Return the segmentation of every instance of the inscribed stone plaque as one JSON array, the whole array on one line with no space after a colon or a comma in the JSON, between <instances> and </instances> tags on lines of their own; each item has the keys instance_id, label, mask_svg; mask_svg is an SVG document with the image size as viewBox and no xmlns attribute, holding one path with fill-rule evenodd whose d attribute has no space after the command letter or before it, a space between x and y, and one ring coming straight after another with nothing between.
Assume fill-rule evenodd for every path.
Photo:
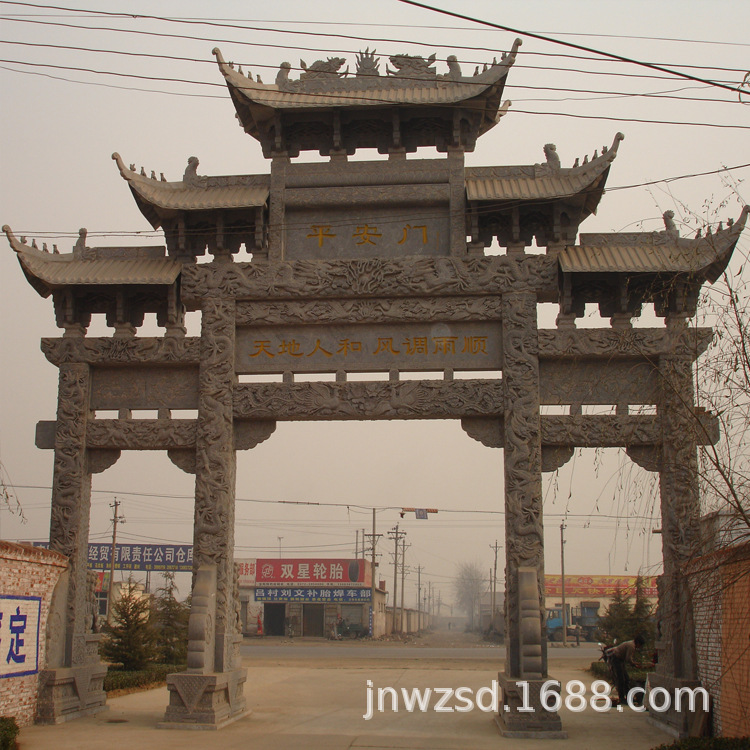
<instances>
[{"instance_id":1,"label":"inscribed stone plaque","mask_svg":"<svg viewBox=\"0 0 750 750\"><path fill-rule=\"evenodd\" d=\"M469 370L499 370L501 366L500 333L499 326L481 322L450 323L440 322L416 324L304 326L257 326L238 329L236 343L236 371L241 374L295 372L333 372L338 371L361 372L399 370L442 370L446 368Z\"/></svg>"},{"instance_id":2,"label":"inscribed stone plaque","mask_svg":"<svg viewBox=\"0 0 750 750\"><path fill-rule=\"evenodd\" d=\"M405 203L395 206L379 206L367 205L355 208L303 209L287 210L285 234L285 258L290 259L315 259L395 258L414 255L445 256L449 254L449 215L447 203L441 205L411 205ZM403 190L408 186L398 186Z\"/></svg>"},{"instance_id":3,"label":"inscribed stone plaque","mask_svg":"<svg viewBox=\"0 0 750 750\"><path fill-rule=\"evenodd\" d=\"M542 360L540 364L540 403L545 404L594 404L605 405L628 404L656 404L658 397L658 377L652 365L641 361L622 361L590 360L568 361Z\"/></svg>"},{"instance_id":4,"label":"inscribed stone plaque","mask_svg":"<svg viewBox=\"0 0 750 750\"><path fill-rule=\"evenodd\" d=\"M126 368L108 368L98 367L92 368L91 408L103 410L126 409L198 409L198 367L160 367L130 366Z\"/></svg>"}]
</instances>

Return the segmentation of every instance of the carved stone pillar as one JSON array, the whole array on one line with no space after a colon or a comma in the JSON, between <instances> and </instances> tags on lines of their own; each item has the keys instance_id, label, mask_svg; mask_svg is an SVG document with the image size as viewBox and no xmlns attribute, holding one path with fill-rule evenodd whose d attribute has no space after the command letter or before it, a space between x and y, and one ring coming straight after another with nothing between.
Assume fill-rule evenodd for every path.
<instances>
[{"instance_id":1,"label":"carved stone pillar","mask_svg":"<svg viewBox=\"0 0 750 750\"><path fill-rule=\"evenodd\" d=\"M88 464L85 440L89 411L90 373L88 365L74 363L60 365L50 532L50 548L68 557L69 567L58 583L52 601L47 630L47 667L41 671L38 710L38 720L43 723L56 723L106 709L106 695L103 690L103 680L108 668L100 662L98 651L100 635L93 632L88 599L87 564L91 493L91 475Z\"/></svg>"},{"instance_id":2,"label":"carved stone pillar","mask_svg":"<svg viewBox=\"0 0 750 750\"><path fill-rule=\"evenodd\" d=\"M544 561L542 503L542 460L540 414L537 303L535 294L529 291L505 294L502 303L504 410L504 459L506 527L506 585L505 608L506 634L506 671L498 676L503 695L497 719L501 732L514 737L565 737L558 714L544 710L539 700L539 690L547 675L544 586ZM525 704L519 681L528 682L528 698L535 711L519 711Z\"/></svg>"},{"instance_id":3,"label":"carved stone pillar","mask_svg":"<svg viewBox=\"0 0 750 750\"><path fill-rule=\"evenodd\" d=\"M665 687L673 695L676 688L698 686L697 662L692 601L685 571L687 564L700 554L700 510L696 443L697 431L701 428L694 411L692 367L694 358L688 354L671 354L660 356L661 397L657 408L662 426L662 442L660 484L662 527L662 547L664 571L659 580L659 594L657 647L659 658L656 673L651 676L651 687ZM652 713L652 720L667 724L678 734L687 736L690 713L671 710L665 713ZM678 336L685 328L684 319L668 319L667 324Z\"/></svg>"},{"instance_id":4,"label":"carved stone pillar","mask_svg":"<svg viewBox=\"0 0 750 750\"><path fill-rule=\"evenodd\" d=\"M247 671L240 667L239 645L241 641L238 601L233 563L236 459L234 440L232 399L235 380L235 301L208 297L203 303L201 349L199 407L196 446L194 553L195 574L189 627L188 672L168 676L170 700L162 727L183 727L187 724L208 728L217 728L248 714L243 689Z\"/></svg>"}]
</instances>

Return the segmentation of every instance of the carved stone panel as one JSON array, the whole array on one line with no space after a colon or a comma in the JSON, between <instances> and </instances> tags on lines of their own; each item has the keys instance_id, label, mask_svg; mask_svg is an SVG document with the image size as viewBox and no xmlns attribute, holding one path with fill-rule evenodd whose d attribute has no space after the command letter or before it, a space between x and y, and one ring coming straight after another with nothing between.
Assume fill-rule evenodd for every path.
<instances>
[{"instance_id":1,"label":"carved stone panel","mask_svg":"<svg viewBox=\"0 0 750 750\"><path fill-rule=\"evenodd\" d=\"M654 367L647 362L591 360L540 361L540 399L542 404L601 404L605 405L628 404L656 404L659 393L659 379Z\"/></svg>"}]
</instances>

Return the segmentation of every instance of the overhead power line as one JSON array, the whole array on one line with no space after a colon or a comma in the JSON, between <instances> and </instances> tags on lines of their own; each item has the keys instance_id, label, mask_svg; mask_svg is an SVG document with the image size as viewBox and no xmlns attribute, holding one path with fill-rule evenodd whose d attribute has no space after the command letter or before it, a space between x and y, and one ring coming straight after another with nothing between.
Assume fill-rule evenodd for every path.
<instances>
[{"instance_id":1,"label":"overhead power line","mask_svg":"<svg viewBox=\"0 0 750 750\"><path fill-rule=\"evenodd\" d=\"M233 39L219 39L211 37L104 26L97 26L35 20L28 18L16 18L8 15L0 17L7 21L88 31L105 31L155 37L162 39L179 39L208 42L212 44L223 43L236 45L321 53L337 53L356 54L357 50L345 50L329 47L310 47L297 44L292 45L272 44L255 40L249 42ZM287 28L280 29L256 26L236 25L227 28L256 33L272 33L298 35L326 38L339 38L366 44L378 44L383 43L427 47L432 49L463 50L496 54L500 51L498 47L485 47L462 45L457 42L444 44L399 38L363 38L359 35L334 35L324 32L303 32ZM642 74L594 71L588 71L549 65L535 66L516 63L515 67L533 69L645 78L672 79L674 75L662 76L654 76ZM598 57L536 51L519 51L520 57L553 57L557 62L562 58L576 60L603 61ZM733 73L744 73L745 69L678 63L670 63L670 66L698 70L711 70ZM114 18L159 19L151 16L106 13L101 12ZM611 58L609 62L621 63L627 61ZM667 63L648 63L666 68ZM477 61L463 61L467 64L477 64Z\"/></svg>"},{"instance_id":2,"label":"overhead power line","mask_svg":"<svg viewBox=\"0 0 750 750\"><path fill-rule=\"evenodd\" d=\"M512 27L494 23L474 17L442 9L413 0L397 0L399 2L449 16L469 21L493 28L537 39L543 41L594 54L607 58L655 70L675 76L717 87L737 93L737 88L713 81L697 77L658 65L585 46L535 33L516 29Z\"/></svg>"}]
</instances>

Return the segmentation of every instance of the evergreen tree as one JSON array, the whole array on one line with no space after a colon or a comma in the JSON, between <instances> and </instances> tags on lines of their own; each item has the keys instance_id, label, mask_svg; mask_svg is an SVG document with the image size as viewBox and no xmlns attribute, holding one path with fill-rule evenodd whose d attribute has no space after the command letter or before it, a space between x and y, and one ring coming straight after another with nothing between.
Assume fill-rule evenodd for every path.
<instances>
[{"instance_id":1,"label":"evergreen tree","mask_svg":"<svg viewBox=\"0 0 750 750\"><path fill-rule=\"evenodd\" d=\"M600 619L598 627L603 639L609 643L620 642L631 639L636 634L631 632L632 622L632 613L629 593L618 584L613 594L612 599L604 614Z\"/></svg>"},{"instance_id":2,"label":"evergreen tree","mask_svg":"<svg viewBox=\"0 0 750 750\"><path fill-rule=\"evenodd\" d=\"M103 631L105 635L101 648L102 656L109 662L122 664L124 670L137 670L145 668L149 662L153 660L155 651L154 646L155 631L151 619L151 606L150 597L137 589L135 582L131 576L121 590L121 597L113 605L111 623L104 624Z\"/></svg>"},{"instance_id":3,"label":"evergreen tree","mask_svg":"<svg viewBox=\"0 0 750 750\"><path fill-rule=\"evenodd\" d=\"M627 590L618 585L614 593L611 601L599 623L599 630L604 640L609 643L628 641L640 634L645 638L647 650L652 646L654 638L654 627L652 617L652 606L645 595L646 581L639 575L636 580L634 595L635 599L631 607L631 597Z\"/></svg>"},{"instance_id":4,"label":"evergreen tree","mask_svg":"<svg viewBox=\"0 0 750 750\"><path fill-rule=\"evenodd\" d=\"M167 664L181 664L186 662L187 656L187 646L189 607L186 602L180 602L176 596L178 590L172 572L164 572L165 581L164 586L158 589L153 604L153 618L156 635L155 640L158 661Z\"/></svg>"}]
</instances>

